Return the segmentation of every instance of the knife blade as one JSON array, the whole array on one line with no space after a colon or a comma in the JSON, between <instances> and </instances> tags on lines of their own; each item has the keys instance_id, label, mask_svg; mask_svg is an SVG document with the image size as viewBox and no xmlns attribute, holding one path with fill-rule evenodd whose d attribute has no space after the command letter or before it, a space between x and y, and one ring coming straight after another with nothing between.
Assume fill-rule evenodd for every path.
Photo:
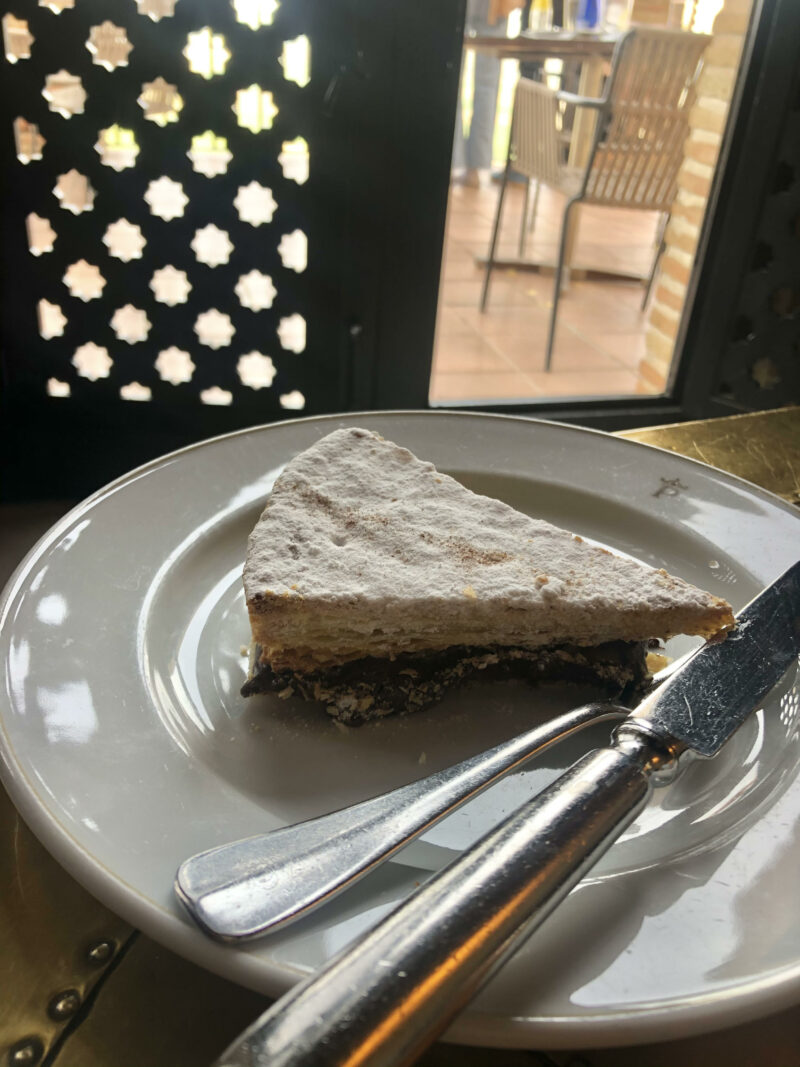
<instances>
[{"instance_id":1,"label":"knife blade","mask_svg":"<svg viewBox=\"0 0 800 1067\"><path fill-rule=\"evenodd\" d=\"M800 561L738 614L736 628L722 643L706 643L616 728L610 746L588 754L426 884L357 943L334 958L323 971L297 985L262 1016L219 1058L218 1067L345 1067L403 1067L412 1063L500 966L547 917L641 811L655 786L670 784L692 758L713 757L797 660L800 649Z\"/></svg>"},{"instance_id":2,"label":"knife blade","mask_svg":"<svg viewBox=\"0 0 800 1067\"><path fill-rule=\"evenodd\" d=\"M800 636L800 566L799 562L758 596L736 616L736 627L722 642L707 642L660 687L647 696L632 714L657 732L670 737L673 748L683 747L702 757L713 757L775 684L796 657Z\"/></svg>"}]
</instances>

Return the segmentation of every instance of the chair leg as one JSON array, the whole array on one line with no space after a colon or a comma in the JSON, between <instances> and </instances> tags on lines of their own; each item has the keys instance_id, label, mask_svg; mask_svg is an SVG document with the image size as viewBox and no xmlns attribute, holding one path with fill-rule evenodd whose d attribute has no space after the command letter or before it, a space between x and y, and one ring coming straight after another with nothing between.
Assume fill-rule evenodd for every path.
<instances>
[{"instance_id":1,"label":"chair leg","mask_svg":"<svg viewBox=\"0 0 800 1067\"><path fill-rule=\"evenodd\" d=\"M483 314L486 310L491 274L494 266L496 249L499 233L503 205L511 167L511 154L510 149L508 154L500 188L492 235L480 301L480 310Z\"/></svg>"},{"instance_id":2,"label":"chair leg","mask_svg":"<svg viewBox=\"0 0 800 1067\"><path fill-rule=\"evenodd\" d=\"M656 244L656 251L647 283L640 310L644 311L648 304L660 260L666 248L665 235L667 225L670 217L669 213L663 213L660 220Z\"/></svg>"},{"instance_id":3,"label":"chair leg","mask_svg":"<svg viewBox=\"0 0 800 1067\"><path fill-rule=\"evenodd\" d=\"M529 236L533 233L537 217L538 211L539 199L541 186L541 182L537 179L536 182L532 209L530 215L528 230Z\"/></svg>"},{"instance_id":4,"label":"chair leg","mask_svg":"<svg viewBox=\"0 0 800 1067\"><path fill-rule=\"evenodd\" d=\"M524 258L527 233L528 228L527 225L531 186L531 181L527 179L525 188L522 215L520 229L518 249L518 253L520 260Z\"/></svg>"},{"instance_id":5,"label":"chair leg","mask_svg":"<svg viewBox=\"0 0 800 1067\"><path fill-rule=\"evenodd\" d=\"M557 312L560 296L565 254L572 209L577 202L577 197L567 201L562 221L558 257L555 274L553 297L552 304L545 358L545 371L550 372L555 336Z\"/></svg>"}]
</instances>

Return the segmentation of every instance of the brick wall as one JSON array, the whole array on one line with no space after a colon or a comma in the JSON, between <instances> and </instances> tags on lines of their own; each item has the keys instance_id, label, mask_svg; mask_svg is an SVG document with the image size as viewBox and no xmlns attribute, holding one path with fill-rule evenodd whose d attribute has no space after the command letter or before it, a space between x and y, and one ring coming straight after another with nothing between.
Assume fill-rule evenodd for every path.
<instances>
[{"instance_id":1,"label":"brick wall","mask_svg":"<svg viewBox=\"0 0 800 1067\"><path fill-rule=\"evenodd\" d=\"M748 28L753 0L725 0L714 21L711 41L706 51L704 65L698 84L696 101L690 116L690 133L684 149L684 161L679 174L677 191L665 237L666 245L655 290L651 301L646 332L646 354L639 366L640 392L663 391L668 380L678 328L684 305L690 276L737 74L742 47Z\"/></svg>"}]
</instances>

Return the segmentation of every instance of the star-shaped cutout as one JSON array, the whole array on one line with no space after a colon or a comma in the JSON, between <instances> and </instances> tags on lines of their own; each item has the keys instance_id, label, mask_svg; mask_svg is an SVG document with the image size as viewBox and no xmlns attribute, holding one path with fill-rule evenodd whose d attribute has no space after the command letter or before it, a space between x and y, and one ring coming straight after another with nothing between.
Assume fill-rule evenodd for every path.
<instances>
[{"instance_id":1,"label":"star-shaped cutout","mask_svg":"<svg viewBox=\"0 0 800 1067\"><path fill-rule=\"evenodd\" d=\"M42 150L47 141L40 135L38 125L28 122L19 116L14 121L13 125L17 158L24 164L42 159Z\"/></svg>"},{"instance_id":2,"label":"star-shaped cutout","mask_svg":"<svg viewBox=\"0 0 800 1067\"><path fill-rule=\"evenodd\" d=\"M270 277L256 270L252 270L247 274L240 276L234 290L242 306L254 311L264 310L272 306L276 294L276 290Z\"/></svg>"},{"instance_id":3,"label":"star-shaped cutout","mask_svg":"<svg viewBox=\"0 0 800 1067\"><path fill-rule=\"evenodd\" d=\"M277 331L282 348L299 354L306 348L306 320L300 315L296 313L281 319Z\"/></svg>"},{"instance_id":4,"label":"star-shaped cutout","mask_svg":"<svg viewBox=\"0 0 800 1067\"><path fill-rule=\"evenodd\" d=\"M280 61L285 79L295 83L302 88L306 86L310 80L310 49L308 37L302 35L292 40L283 41L282 53Z\"/></svg>"},{"instance_id":5,"label":"star-shaped cutout","mask_svg":"<svg viewBox=\"0 0 800 1067\"><path fill-rule=\"evenodd\" d=\"M210 405L227 406L231 404L233 399L232 393L217 386L213 386L200 392L200 398L202 403Z\"/></svg>"},{"instance_id":6,"label":"star-shaped cutout","mask_svg":"<svg viewBox=\"0 0 800 1067\"><path fill-rule=\"evenodd\" d=\"M198 261L211 267L215 267L227 263L233 250L233 246L226 231L220 229L213 224L196 231L190 246L194 252Z\"/></svg>"},{"instance_id":7,"label":"star-shaped cutout","mask_svg":"<svg viewBox=\"0 0 800 1067\"><path fill-rule=\"evenodd\" d=\"M237 22L247 26L253 30L257 30L263 26L268 26L272 24L276 12L279 6L278 0L233 0L233 6Z\"/></svg>"},{"instance_id":8,"label":"star-shaped cutout","mask_svg":"<svg viewBox=\"0 0 800 1067\"><path fill-rule=\"evenodd\" d=\"M49 378L46 387L48 396L59 398L68 397L71 395L71 389L69 383L61 381L55 378Z\"/></svg>"},{"instance_id":9,"label":"star-shaped cutout","mask_svg":"<svg viewBox=\"0 0 800 1067\"><path fill-rule=\"evenodd\" d=\"M27 19L17 19L12 13L6 13L2 19L2 24L5 56L8 62L13 64L22 59L30 58L30 50L35 39L29 30Z\"/></svg>"},{"instance_id":10,"label":"star-shaped cutout","mask_svg":"<svg viewBox=\"0 0 800 1067\"><path fill-rule=\"evenodd\" d=\"M87 94L82 85L80 77L63 70L46 77L42 95L48 103L49 109L68 119L73 115L83 113Z\"/></svg>"},{"instance_id":11,"label":"star-shaped cutout","mask_svg":"<svg viewBox=\"0 0 800 1067\"><path fill-rule=\"evenodd\" d=\"M299 184L303 184L308 180L309 172L309 156L308 145L304 138L299 137L289 142L283 142L281 152L278 158L284 177Z\"/></svg>"},{"instance_id":12,"label":"star-shaped cutout","mask_svg":"<svg viewBox=\"0 0 800 1067\"><path fill-rule=\"evenodd\" d=\"M124 219L120 219L108 226L102 239L108 250L110 255L125 262L141 258L146 241L139 226L131 223Z\"/></svg>"},{"instance_id":13,"label":"star-shaped cutout","mask_svg":"<svg viewBox=\"0 0 800 1067\"><path fill-rule=\"evenodd\" d=\"M123 308L118 308L113 315L110 323L119 340L132 344L146 340L151 326L150 322L144 310L137 308L130 304L126 304Z\"/></svg>"},{"instance_id":14,"label":"star-shaped cutout","mask_svg":"<svg viewBox=\"0 0 800 1067\"><path fill-rule=\"evenodd\" d=\"M95 191L89 183L87 177L72 169L64 175L59 176L53 192L63 208L77 215L83 212L92 210L95 196Z\"/></svg>"},{"instance_id":15,"label":"star-shaped cutout","mask_svg":"<svg viewBox=\"0 0 800 1067\"><path fill-rule=\"evenodd\" d=\"M92 381L109 377L109 372L113 362L110 357L107 349L92 342L88 342L76 349L72 359L72 363L78 371L79 375Z\"/></svg>"},{"instance_id":16,"label":"star-shaped cutout","mask_svg":"<svg viewBox=\"0 0 800 1067\"><path fill-rule=\"evenodd\" d=\"M71 295L85 302L99 298L106 283L97 266L87 263L83 258L69 266L63 277L63 282L68 288Z\"/></svg>"},{"instance_id":17,"label":"star-shaped cutout","mask_svg":"<svg viewBox=\"0 0 800 1067\"><path fill-rule=\"evenodd\" d=\"M235 102L231 107L237 118L237 124L241 127L249 130L254 133L259 133L272 127L273 121L278 112L273 100L273 95L270 91L262 90L258 85L254 84L247 88L237 91Z\"/></svg>"},{"instance_id":18,"label":"star-shaped cutout","mask_svg":"<svg viewBox=\"0 0 800 1067\"><path fill-rule=\"evenodd\" d=\"M162 77L158 77L154 81L143 84L141 93L137 102L144 111L144 117L163 128L169 123L176 122L183 107L183 98L178 94L176 86L168 82Z\"/></svg>"},{"instance_id":19,"label":"star-shaped cutout","mask_svg":"<svg viewBox=\"0 0 800 1067\"><path fill-rule=\"evenodd\" d=\"M135 138L133 130L121 127L116 124L100 131L98 140L94 147L100 155L102 164L110 167L118 172L135 165L136 158L140 150Z\"/></svg>"},{"instance_id":20,"label":"star-shaped cutout","mask_svg":"<svg viewBox=\"0 0 800 1067\"><path fill-rule=\"evenodd\" d=\"M140 15L149 17L152 21L157 22L162 18L174 16L175 5L178 0L136 0L138 10Z\"/></svg>"},{"instance_id":21,"label":"star-shaped cutout","mask_svg":"<svg viewBox=\"0 0 800 1067\"><path fill-rule=\"evenodd\" d=\"M119 390L119 395L124 400L149 400L153 399L153 390L148 385L144 385L140 382L129 382Z\"/></svg>"},{"instance_id":22,"label":"star-shaped cutout","mask_svg":"<svg viewBox=\"0 0 800 1067\"><path fill-rule=\"evenodd\" d=\"M60 306L51 303L44 299L40 299L37 305L40 335L45 339L52 339L63 335L67 320L63 314Z\"/></svg>"},{"instance_id":23,"label":"star-shaped cutout","mask_svg":"<svg viewBox=\"0 0 800 1067\"><path fill-rule=\"evenodd\" d=\"M153 291L156 300L171 307L180 304L186 303L192 287L185 272L177 269L170 264L160 269L155 271L150 282L150 287Z\"/></svg>"},{"instance_id":24,"label":"star-shaped cutout","mask_svg":"<svg viewBox=\"0 0 800 1067\"><path fill-rule=\"evenodd\" d=\"M298 390L293 390L286 394L282 394L279 398L280 405L285 409L290 410L302 410L305 406L305 396Z\"/></svg>"},{"instance_id":25,"label":"star-shaped cutout","mask_svg":"<svg viewBox=\"0 0 800 1067\"><path fill-rule=\"evenodd\" d=\"M241 221L246 222L255 227L271 221L277 205L270 189L261 185L257 181L252 181L246 186L239 187L236 197L233 202Z\"/></svg>"},{"instance_id":26,"label":"star-shaped cutout","mask_svg":"<svg viewBox=\"0 0 800 1067\"><path fill-rule=\"evenodd\" d=\"M218 137L211 131L207 131L201 135L193 136L191 143L191 147L187 154L191 161L195 172L211 177L224 174L232 158L232 153L228 150L226 137Z\"/></svg>"},{"instance_id":27,"label":"star-shaped cutout","mask_svg":"<svg viewBox=\"0 0 800 1067\"><path fill-rule=\"evenodd\" d=\"M38 256L44 253L50 253L53 249L53 243L57 236L48 219L39 216L35 213L30 213L26 219L26 225L29 248L32 255Z\"/></svg>"},{"instance_id":28,"label":"star-shaped cutout","mask_svg":"<svg viewBox=\"0 0 800 1067\"><path fill-rule=\"evenodd\" d=\"M189 353L174 346L172 346L160 352L155 362L155 366L161 379L175 385L190 382L195 366Z\"/></svg>"},{"instance_id":29,"label":"star-shaped cutout","mask_svg":"<svg viewBox=\"0 0 800 1067\"><path fill-rule=\"evenodd\" d=\"M75 8L74 7L75 0L39 0L39 6L44 7L48 9L55 14L60 14L63 10Z\"/></svg>"},{"instance_id":30,"label":"star-shaped cutout","mask_svg":"<svg viewBox=\"0 0 800 1067\"><path fill-rule=\"evenodd\" d=\"M123 400L143 402L152 400L152 390L147 386L143 385L136 380L120 388L119 393Z\"/></svg>"},{"instance_id":31,"label":"star-shaped cutout","mask_svg":"<svg viewBox=\"0 0 800 1067\"><path fill-rule=\"evenodd\" d=\"M276 369L271 358L256 351L253 351L245 355L241 356L237 362L237 372L241 381L244 385L256 390L270 386L276 374Z\"/></svg>"},{"instance_id":32,"label":"star-shaped cutout","mask_svg":"<svg viewBox=\"0 0 800 1067\"><path fill-rule=\"evenodd\" d=\"M278 251L284 267L300 273L306 269L307 263L307 237L303 231L297 229L291 233L283 235L278 247Z\"/></svg>"},{"instance_id":33,"label":"star-shaped cutout","mask_svg":"<svg viewBox=\"0 0 800 1067\"><path fill-rule=\"evenodd\" d=\"M116 25L108 20L99 25L91 27L86 46L92 55L92 62L103 67L110 72L119 67L128 66L128 57L133 47L127 37L125 29Z\"/></svg>"},{"instance_id":34,"label":"star-shaped cutout","mask_svg":"<svg viewBox=\"0 0 800 1067\"><path fill-rule=\"evenodd\" d=\"M150 208L152 214L164 220L169 221L182 216L189 199L184 192L182 184L167 177L163 177L150 182L144 197Z\"/></svg>"},{"instance_id":35,"label":"star-shaped cutout","mask_svg":"<svg viewBox=\"0 0 800 1067\"><path fill-rule=\"evenodd\" d=\"M202 29L188 34L187 44L182 53L189 63L189 70L208 80L215 75L223 74L232 55L226 45L224 35L216 34L207 26Z\"/></svg>"},{"instance_id":36,"label":"star-shaped cutout","mask_svg":"<svg viewBox=\"0 0 800 1067\"><path fill-rule=\"evenodd\" d=\"M212 309L198 315L194 328L200 342L205 345L215 350L221 347L226 347L230 345L235 331L229 316L214 309Z\"/></svg>"}]
</instances>

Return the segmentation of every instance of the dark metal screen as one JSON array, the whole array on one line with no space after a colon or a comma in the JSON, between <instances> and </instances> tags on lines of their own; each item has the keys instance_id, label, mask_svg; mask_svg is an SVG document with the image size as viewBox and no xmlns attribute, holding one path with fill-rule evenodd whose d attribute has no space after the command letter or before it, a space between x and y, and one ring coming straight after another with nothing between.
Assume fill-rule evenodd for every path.
<instances>
[{"instance_id":1,"label":"dark metal screen","mask_svg":"<svg viewBox=\"0 0 800 1067\"><path fill-rule=\"evenodd\" d=\"M731 336L720 361L713 392L723 401L745 410L765 409L800 402L800 70L794 68L794 99L786 114L782 136L775 156L752 247L751 260L737 296Z\"/></svg>"},{"instance_id":2,"label":"dark metal screen","mask_svg":"<svg viewBox=\"0 0 800 1067\"><path fill-rule=\"evenodd\" d=\"M2 494L8 497L86 492L129 467L184 443L249 424L376 404L375 370L397 384L398 405L410 374L395 362L396 345L413 354L415 392L428 385L458 66L460 1L449 0L434 12L419 0L213 0L17 0L5 10L2 110L3 161Z\"/></svg>"},{"instance_id":3,"label":"dark metal screen","mask_svg":"<svg viewBox=\"0 0 800 1067\"><path fill-rule=\"evenodd\" d=\"M29 0L4 16L6 137L13 129L14 151L5 175L5 363L20 404L46 396L64 407L124 407L146 403L191 411L204 406L236 406L238 421L260 421L299 411L327 409L338 376L316 258L327 237L315 207L319 202L314 96L314 43L307 34L314 19L304 1L240 0L233 4L165 0L107 3L97 0L53 0L38 6Z\"/></svg>"}]
</instances>

